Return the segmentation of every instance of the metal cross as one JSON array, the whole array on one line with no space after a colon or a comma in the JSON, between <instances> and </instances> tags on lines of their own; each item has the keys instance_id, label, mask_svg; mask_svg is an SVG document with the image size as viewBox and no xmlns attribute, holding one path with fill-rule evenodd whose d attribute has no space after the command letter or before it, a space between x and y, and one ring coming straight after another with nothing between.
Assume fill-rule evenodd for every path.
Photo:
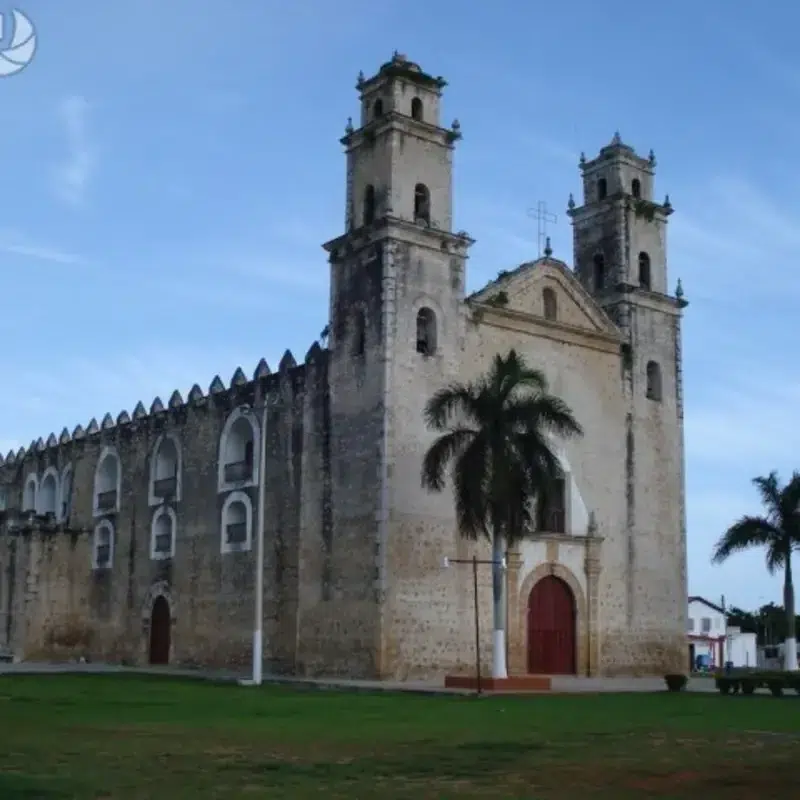
<instances>
[{"instance_id":1,"label":"metal cross","mask_svg":"<svg viewBox=\"0 0 800 800\"><path fill-rule=\"evenodd\" d=\"M557 223L557 216L547 210L546 201L538 201L536 209L529 209L527 214L537 220L537 233L538 257L541 257L547 236L547 223Z\"/></svg>"}]
</instances>

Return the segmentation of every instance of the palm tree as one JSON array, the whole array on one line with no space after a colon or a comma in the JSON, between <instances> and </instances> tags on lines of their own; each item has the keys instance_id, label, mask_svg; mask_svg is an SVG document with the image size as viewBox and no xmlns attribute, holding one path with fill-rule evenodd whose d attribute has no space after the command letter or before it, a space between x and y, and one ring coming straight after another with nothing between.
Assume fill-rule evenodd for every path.
<instances>
[{"instance_id":1,"label":"palm tree","mask_svg":"<svg viewBox=\"0 0 800 800\"><path fill-rule=\"evenodd\" d=\"M743 516L721 536L713 551L712 563L721 563L734 553L758 547L766 547L766 566L771 574L780 569L784 571L784 607L787 619L786 628L784 664L786 670L798 670L794 595L791 560L792 551L800 548L800 474L796 470L787 484L782 487L777 474L774 470L767 477L755 477L752 482L758 489L766 512L765 516Z\"/></svg>"},{"instance_id":2,"label":"palm tree","mask_svg":"<svg viewBox=\"0 0 800 800\"><path fill-rule=\"evenodd\" d=\"M564 401L548 392L548 382L541 371L529 367L513 348L506 357L496 355L488 373L477 381L466 384L456 383L440 390L430 398L425 409L425 419L429 428L441 433L425 455L422 467L422 487L438 492L444 488L448 466L454 489L457 525L461 535L470 541L485 537L492 542L494 620L493 678L507 677L505 637L505 585L502 562L506 548L513 545L532 532L532 500L546 501L550 488L561 474L560 462L552 449L550 434L563 438L582 435L581 427Z\"/></svg>"}]
</instances>

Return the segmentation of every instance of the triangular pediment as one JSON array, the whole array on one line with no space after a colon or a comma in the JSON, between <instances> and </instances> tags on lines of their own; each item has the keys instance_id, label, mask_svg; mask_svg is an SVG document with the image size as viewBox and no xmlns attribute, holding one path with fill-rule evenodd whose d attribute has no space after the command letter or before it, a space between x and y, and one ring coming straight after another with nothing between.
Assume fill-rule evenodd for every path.
<instances>
[{"instance_id":1,"label":"triangular pediment","mask_svg":"<svg viewBox=\"0 0 800 800\"><path fill-rule=\"evenodd\" d=\"M544 322L550 322L545 317L545 289L549 289L555 297L556 314L554 324L561 325L594 333L619 336L619 330L605 312L593 299L576 278L566 264L556 259L545 258L526 263L511 272L500 273L497 279L470 297L470 302L484 304L533 317Z\"/></svg>"}]
</instances>

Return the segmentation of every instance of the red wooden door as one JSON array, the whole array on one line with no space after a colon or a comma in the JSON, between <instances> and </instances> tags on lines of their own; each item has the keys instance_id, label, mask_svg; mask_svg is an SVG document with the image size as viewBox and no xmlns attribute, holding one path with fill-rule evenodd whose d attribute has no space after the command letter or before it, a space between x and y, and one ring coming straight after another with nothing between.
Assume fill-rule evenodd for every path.
<instances>
[{"instance_id":1,"label":"red wooden door","mask_svg":"<svg viewBox=\"0 0 800 800\"><path fill-rule=\"evenodd\" d=\"M568 585L557 577L547 576L536 583L530 593L528 605L528 671L532 674L576 674L576 633L574 596Z\"/></svg>"},{"instance_id":2,"label":"red wooden door","mask_svg":"<svg viewBox=\"0 0 800 800\"><path fill-rule=\"evenodd\" d=\"M149 659L150 663L156 665L164 665L169 663L171 623L171 617L168 601L162 596L158 596L154 603L151 617Z\"/></svg>"}]
</instances>

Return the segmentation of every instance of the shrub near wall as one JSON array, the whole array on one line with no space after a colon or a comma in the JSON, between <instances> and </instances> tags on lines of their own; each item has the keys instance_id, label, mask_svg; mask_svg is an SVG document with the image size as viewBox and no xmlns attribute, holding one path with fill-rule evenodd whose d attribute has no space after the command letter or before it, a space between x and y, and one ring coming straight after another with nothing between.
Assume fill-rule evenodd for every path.
<instances>
[{"instance_id":1,"label":"shrub near wall","mask_svg":"<svg viewBox=\"0 0 800 800\"><path fill-rule=\"evenodd\" d=\"M772 671L747 671L726 673L718 672L715 677L716 688L724 695L741 693L747 695L754 694L757 689L768 689L773 696L782 696L787 692L793 690L800 695L800 673Z\"/></svg>"}]
</instances>

